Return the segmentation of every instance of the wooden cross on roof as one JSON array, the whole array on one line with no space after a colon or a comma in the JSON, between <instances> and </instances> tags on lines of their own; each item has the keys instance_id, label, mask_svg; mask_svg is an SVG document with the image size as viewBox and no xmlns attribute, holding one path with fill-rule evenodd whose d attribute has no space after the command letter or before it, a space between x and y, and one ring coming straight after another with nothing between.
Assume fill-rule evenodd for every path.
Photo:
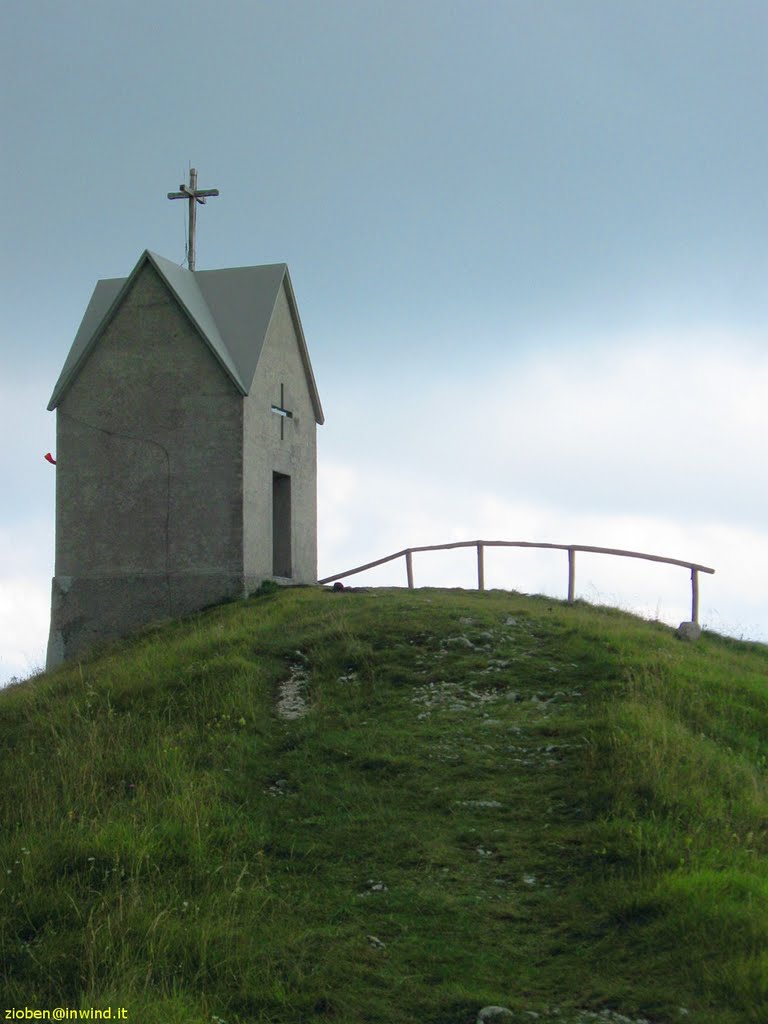
<instances>
[{"instance_id":1,"label":"wooden cross on roof","mask_svg":"<svg viewBox=\"0 0 768 1024\"><path fill-rule=\"evenodd\" d=\"M188 266L190 271L195 271L195 243L196 221L196 203L205 204L207 197L219 195L219 189L198 190L197 185L197 170L190 167L189 176L189 185L181 184L179 192L167 193L168 199L176 199L183 198L189 200L189 223Z\"/></svg>"}]
</instances>

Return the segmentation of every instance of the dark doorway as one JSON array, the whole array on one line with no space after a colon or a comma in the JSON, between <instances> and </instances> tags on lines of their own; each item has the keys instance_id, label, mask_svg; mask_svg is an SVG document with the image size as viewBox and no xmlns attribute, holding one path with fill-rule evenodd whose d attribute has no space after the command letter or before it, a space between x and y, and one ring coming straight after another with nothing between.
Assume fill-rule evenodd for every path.
<instances>
[{"instance_id":1,"label":"dark doorway","mask_svg":"<svg viewBox=\"0 0 768 1024\"><path fill-rule=\"evenodd\" d=\"M281 577L292 577L291 550L291 479L289 475L273 472L273 495L272 499L273 527L273 575Z\"/></svg>"}]
</instances>

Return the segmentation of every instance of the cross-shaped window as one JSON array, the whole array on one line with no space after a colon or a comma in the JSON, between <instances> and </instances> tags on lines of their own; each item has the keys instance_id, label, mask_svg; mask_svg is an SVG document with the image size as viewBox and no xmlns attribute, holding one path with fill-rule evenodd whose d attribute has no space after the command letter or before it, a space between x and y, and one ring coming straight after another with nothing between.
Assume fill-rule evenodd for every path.
<instances>
[{"instance_id":1,"label":"cross-shaped window","mask_svg":"<svg viewBox=\"0 0 768 1024\"><path fill-rule=\"evenodd\" d=\"M293 418L293 412L285 408L284 389L284 384L281 382L280 389L280 404L278 405L273 404L271 407L272 412L280 416L281 418L280 422L281 440L284 440L284 426L286 418Z\"/></svg>"}]
</instances>

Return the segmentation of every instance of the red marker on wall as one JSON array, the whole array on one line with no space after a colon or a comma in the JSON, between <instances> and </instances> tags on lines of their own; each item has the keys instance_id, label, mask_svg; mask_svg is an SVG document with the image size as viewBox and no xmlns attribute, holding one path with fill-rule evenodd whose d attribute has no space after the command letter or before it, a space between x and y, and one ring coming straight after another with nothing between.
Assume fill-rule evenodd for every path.
<instances>
[{"instance_id":1,"label":"red marker on wall","mask_svg":"<svg viewBox=\"0 0 768 1024\"><path fill-rule=\"evenodd\" d=\"M50 452L45 454L44 458L50 463L54 465L56 464L56 460L55 460Z\"/></svg>"}]
</instances>

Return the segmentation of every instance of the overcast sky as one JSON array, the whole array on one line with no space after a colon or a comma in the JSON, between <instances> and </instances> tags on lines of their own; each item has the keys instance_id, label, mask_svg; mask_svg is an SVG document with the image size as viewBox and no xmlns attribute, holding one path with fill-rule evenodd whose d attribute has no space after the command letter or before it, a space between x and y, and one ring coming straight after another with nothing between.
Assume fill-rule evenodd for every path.
<instances>
[{"instance_id":1,"label":"overcast sky","mask_svg":"<svg viewBox=\"0 0 768 1024\"><path fill-rule=\"evenodd\" d=\"M763 0L414 0L220 1L6 0L0 7L3 169L0 419L4 442L0 455L0 682L44 664L53 569L54 469L42 456L55 448L55 417L45 407L97 279L127 276L145 248L182 263L186 204L166 200L195 165L201 186L222 191L198 215L198 270L283 261L289 265L327 420L319 432L319 571L324 576L411 545L477 538L548 541L632 548L712 565L718 574L701 579L703 624L735 635L768 641L768 537L764 446L768 416L768 64L765 53L768 7ZM688 574L682 569L595 555L578 559L578 594L676 622L690 616ZM568 568L564 553L488 552L487 584L564 596ZM416 584L473 585L473 554L415 556ZM399 563L358 580L402 584L405 572Z\"/></svg>"}]
</instances>

